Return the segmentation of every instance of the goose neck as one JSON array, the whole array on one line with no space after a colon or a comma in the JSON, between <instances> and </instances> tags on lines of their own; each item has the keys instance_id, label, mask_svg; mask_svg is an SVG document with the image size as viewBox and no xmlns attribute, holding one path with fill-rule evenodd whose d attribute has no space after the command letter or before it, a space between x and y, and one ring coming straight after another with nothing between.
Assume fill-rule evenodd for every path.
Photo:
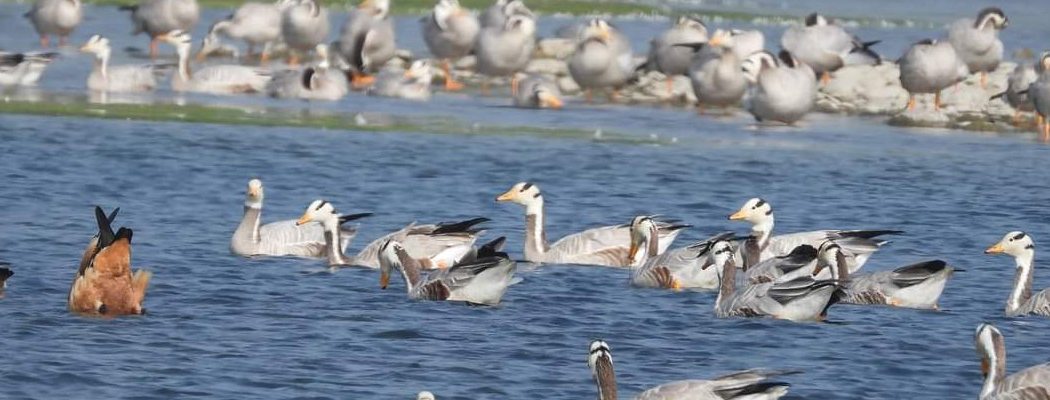
<instances>
[{"instance_id":1,"label":"goose neck","mask_svg":"<svg viewBox=\"0 0 1050 400\"><path fill-rule=\"evenodd\" d=\"M1015 258L1016 266L1013 289L1007 306L1008 311L1014 311L1018 309L1023 305L1031 298L1034 273L1033 269L1034 253L1029 250Z\"/></svg>"}]
</instances>

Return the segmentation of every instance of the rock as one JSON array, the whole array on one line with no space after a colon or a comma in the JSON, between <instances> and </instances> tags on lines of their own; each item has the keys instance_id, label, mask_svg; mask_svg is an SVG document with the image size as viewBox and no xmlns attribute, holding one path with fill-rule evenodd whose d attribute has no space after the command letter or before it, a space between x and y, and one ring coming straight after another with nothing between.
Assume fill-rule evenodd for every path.
<instances>
[{"instance_id":1,"label":"rock","mask_svg":"<svg viewBox=\"0 0 1050 400\"><path fill-rule=\"evenodd\" d=\"M892 63L885 63L875 66L854 66L843 68L835 72L832 79L827 85L820 85L817 102L817 110L825 112L842 113L880 114L884 115L894 113L904 108L908 100L908 93L900 86L898 66Z\"/></svg>"},{"instance_id":2,"label":"rock","mask_svg":"<svg viewBox=\"0 0 1050 400\"><path fill-rule=\"evenodd\" d=\"M576 41L571 39L557 38L549 38L545 39L541 39L537 42L536 51L538 58L553 58L563 60L568 59L575 50Z\"/></svg>"},{"instance_id":3,"label":"rock","mask_svg":"<svg viewBox=\"0 0 1050 400\"><path fill-rule=\"evenodd\" d=\"M526 68L526 72L533 73L556 76L564 76L568 75L568 68L566 63L557 59L546 58L544 59L535 59L531 60Z\"/></svg>"},{"instance_id":4,"label":"rock","mask_svg":"<svg viewBox=\"0 0 1050 400\"><path fill-rule=\"evenodd\" d=\"M917 107L913 110L905 110L894 116L889 120L890 125L917 127L932 127L945 128L949 126L950 119L946 110L934 110L931 103L930 107Z\"/></svg>"}]
</instances>

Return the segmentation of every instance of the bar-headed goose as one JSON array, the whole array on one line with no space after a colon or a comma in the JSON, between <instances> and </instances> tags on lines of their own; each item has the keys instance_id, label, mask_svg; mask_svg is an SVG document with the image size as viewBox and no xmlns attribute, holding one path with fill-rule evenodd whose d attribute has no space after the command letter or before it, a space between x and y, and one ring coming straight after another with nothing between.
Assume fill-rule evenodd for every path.
<instances>
[{"instance_id":1,"label":"bar-headed goose","mask_svg":"<svg viewBox=\"0 0 1050 400\"><path fill-rule=\"evenodd\" d=\"M786 281L805 276L812 276L817 279L830 279L834 276L830 269L823 269L816 272L820 252L833 243L843 255L850 274L859 270L873 253L887 242L874 240L863 236L849 236L831 232L826 236L830 239L824 241L819 249L809 244L803 244L796 247L787 255L766 258L754 265L746 268L744 274L744 282L751 284Z\"/></svg>"},{"instance_id":2,"label":"bar-headed goose","mask_svg":"<svg viewBox=\"0 0 1050 400\"><path fill-rule=\"evenodd\" d=\"M488 218L473 218L459 222L417 225L413 222L404 228L381 237L373 241L359 252L355 258L355 264L372 268L378 268L380 249L385 242L392 239L400 242L413 258L419 262L424 269L436 269L447 268L471 257L475 252L474 245L478 237L482 235L485 231L474 226L488 221Z\"/></svg>"},{"instance_id":3,"label":"bar-headed goose","mask_svg":"<svg viewBox=\"0 0 1050 400\"><path fill-rule=\"evenodd\" d=\"M358 89L366 87L373 82L372 74L381 70L384 65L396 55L396 38L393 22L389 15L390 0L363 0L342 26L339 38L334 45L338 55L349 64L353 87Z\"/></svg>"},{"instance_id":4,"label":"bar-headed goose","mask_svg":"<svg viewBox=\"0 0 1050 400\"><path fill-rule=\"evenodd\" d=\"M532 16L520 14L509 15L503 25L487 27L482 29L479 33L475 51L477 60L477 71L488 77L510 77L512 95L517 93L517 73L525 69L530 60L535 44L536 21ZM487 78L483 83L482 91L487 94L488 88Z\"/></svg>"},{"instance_id":5,"label":"bar-headed goose","mask_svg":"<svg viewBox=\"0 0 1050 400\"><path fill-rule=\"evenodd\" d=\"M519 182L496 198L497 202L513 202L524 206L526 217L524 257L529 262L579 264L621 267L630 267L629 249L631 244L630 226L620 225L599 227L566 236L549 246L546 238L545 225L544 200L538 186L528 182ZM688 225L676 225L660 222L658 226L659 230L658 250L661 254L668 248L677 236Z\"/></svg>"},{"instance_id":6,"label":"bar-headed goose","mask_svg":"<svg viewBox=\"0 0 1050 400\"><path fill-rule=\"evenodd\" d=\"M94 35L80 48L80 52L88 52L94 54L96 59L93 69L87 79L87 86L89 90L107 92L131 92L150 91L155 89L157 85L156 79L161 73L156 65L125 65L113 66L109 65L111 50L108 39L98 35Z\"/></svg>"},{"instance_id":7,"label":"bar-headed goose","mask_svg":"<svg viewBox=\"0 0 1050 400\"><path fill-rule=\"evenodd\" d=\"M82 265L72 285L69 296L69 311L78 313L108 316L144 314L142 305L152 273L143 269L132 273L130 262L132 230L122 227L114 234L109 218L100 207L95 207L95 214L99 229L97 237L92 239L96 246L88 248L85 257L88 261Z\"/></svg>"},{"instance_id":8,"label":"bar-headed goose","mask_svg":"<svg viewBox=\"0 0 1050 400\"><path fill-rule=\"evenodd\" d=\"M660 288L677 290L686 289L717 289L719 284L718 273L715 269L702 269L703 265L710 261L709 253L713 244L719 241L728 239L734 236L733 232L725 232L688 246L660 253L657 241L658 228L655 221L650 216L638 216L633 219L631 225L631 246L629 252L632 266L630 284L637 287Z\"/></svg>"},{"instance_id":9,"label":"bar-headed goose","mask_svg":"<svg viewBox=\"0 0 1050 400\"><path fill-rule=\"evenodd\" d=\"M280 19L280 33L283 40L290 50L288 61L289 65L297 65L300 58L314 49L327 38L330 29L329 20L326 8L322 6L315 0L298 0L296 4L288 6L284 10Z\"/></svg>"},{"instance_id":10,"label":"bar-headed goose","mask_svg":"<svg viewBox=\"0 0 1050 400\"><path fill-rule=\"evenodd\" d=\"M705 43L708 39L708 31L706 26L698 16L678 16L670 27L650 42L650 49L646 64L646 69L659 71L665 75L668 92L672 91L674 75L684 75L689 71L693 61L693 50L676 45L682 43Z\"/></svg>"},{"instance_id":11,"label":"bar-headed goose","mask_svg":"<svg viewBox=\"0 0 1050 400\"><path fill-rule=\"evenodd\" d=\"M337 69L331 68L328 57L328 49L326 44L318 44L315 51L319 61L316 65L303 68L282 71L274 76L267 86L267 92L271 97L280 98L297 98L307 100L338 101L349 93L349 83L344 73Z\"/></svg>"},{"instance_id":12,"label":"bar-headed goose","mask_svg":"<svg viewBox=\"0 0 1050 400\"><path fill-rule=\"evenodd\" d=\"M58 53L12 53L0 52L0 86L34 86L48 65L58 57Z\"/></svg>"},{"instance_id":13,"label":"bar-headed goose","mask_svg":"<svg viewBox=\"0 0 1050 400\"><path fill-rule=\"evenodd\" d=\"M66 46L70 34L79 24L83 16L82 4L80 0L37 0L30 11L24 14L33 24L40 37L41 47L47 48L49 44L49 35L59 36L59 46Z\"/></svg>"},{"instance_id":14,"label":"bar-headed goose","mask_svg":"<svg viewBox=\"0 0 1050 400\"><path fill-rule=\"evenodd\" d=\"M1035 65L1025 62L1017 64L1008 77L1006 90L992 97L992 99L1000 98L1012 107L1015 111L1012 120L1014 125L1020 124L1020 116L1022 112L1031 112L1035 111L1033 103L1029 94L1030 85L1038 79L1039 74L1036 70ZM1042 130L1041 122L1036 126Z\"/></svg>"},{"instance_id":15,"label":"bar-headed goose","mask_svg":"<svg viewBox=\"0 0 1050 400\"><path fill-rule=\"evenodd\" d=\"M760 198L751 198L737 212L729 216L729 220L742 220L752 223L751 235L740 248L743 268L748 269L766 259L790 254L796 247L807 244L816 249L829 239L838 240L841 247L854 257L857 264L850 267L853 272L862 265L873 252L877 251L883 243L870 240L882 235L904 233L896 230L823 230L793 233L773 236L774 218L773 211L769 202ZM863 240L845 240L847 239L865 239Z\"/></svg>"},{"instance_id":16,"label":"bar-headed goose","mask_svg":"<svg viewBox=\"0 0 1050 400\"><path fill-rule=\"evenodd\" d=\"M4 290L6 287L6 280L15 274L6 266L0 267L0 299L4 299Z\"/></svg>"},{"instance_id":17,"label":"bar-headed goose","mask_svg":"<svg viewBox=\"0 0 1050 400\"><path fill-rule=\"evenodd\" d=\"M217 65L209 66L197 71L190 71L190 51L192 44L190 34L177 30L170 33L160 35L159 38L175 47L178 55L178 71L172 78L172 89L181 92L185 91L218 94L258 93L264 91L271 77L270 71L262 69L238 65Z\"/></svg>"},{"instance_id":18,"label":"bar-headed goose","mask_svg":"<svg viewBox=\"0 0 1050 400\"><path fill-rule=\"evenodd\" d=\"M531 18L535 18L535 14L520 0L498 0L484 10L479 18L480 24L482 28L493 27L500 27L504 25L509 17L515 15L520 15L527 16Z\"/></svg>"},{"instance_id":19,"label":"bar-headed goose","mask_svg":"<svg viewBox=\"0 0 1050 400\"><path fill-rule=\"evenodd\" d=\"M1006 314L1011 317L1032 314L1044 316L1050 316L1050 288L1045 289L1033 295L1034 259L1035 247L1031 236L1024 232L1018 231L1008 232L996 245L986 249L985 254L1008 254L1015 258L1016 268L1013 289L1006 305Z\"/></svg>"},{"instance_id":20,"label":"bar-headed goose","mask_svg":"<svg viewBox=\"0 0 1050 400\"><path fill-rule=\"evenodd\" d=\"M771 378L798 373L802 371L751 369L737 372L710 380L685 380L666 383L648 389L636 396L634 400L773 400L784 396L788 391L790 384L770 381ZM597 387L599 400L618 400L618 391L615 372L609 345L601 340L595 340L590 344L588 362Z\"/></svg>"},{"instance_id":21,"label":"bar-headed goose","mask_svg":"<svg viewBox=\"0 0 1050 400\"><path fill-rule=\"evenodd\" d=\"M981 88L986 87L987 73L995 70L1003 59L1003 44L997 35L999 31L1006 28L1008 24L1008 19L1000 8L994 7L988 7L981 10L975 19L965 18L957 20L950 25L948 32L948 41L968 68L968 73L981 73Z\"/></svg>"},{"instance_id":22,"label":"bar-headed goose","mask_svg":"<svg viewBox=\"0 0 1050 400\"><path fill-rule=\"evenodd\" d=\"M938 310L937 302L948 280L955 270L941 260L931 260L909 265L892 270L855 274L851 273L847 255L835 241L829 241L820 249L820 258L812 276L816 277L826 268L830 270L833 278L842 282L842 290L836 294L839 302L854 304L864 304L887 305L897 307Z\"/></svg>"},{"instance_id":23,"label":"bar-headed goose","mask_svg":"<svg viewBox=\"0 0 1050 400\"><path fill-rule=\"evenodd\" d=\"M121 10L130 11L133 28L132 36L141 33L146 33L151 39L149 50L150 58L155 58L158 50L158 41L161 40L160 36L175 31L191 32L199 21L200 9L196 0L144 0L137 5L121 6Z\"/></svg>"},{"instance_id":24,"label":"bar-headed goose","mask_svg":"<svg viewBox=\"0 0 1050 400\"><path fill-rule=\"evenodd\" d=\"M435 400L435 398L434 394L428 391L422 391L417 394L417 399L415 400Z\"/></svg>"},{"instance_id":25,"label":"bar-headed goose","mask_svg":"<svg viewBox=\"0 0 1050 400\"><path fill-rule=\"evenodd\" d=\"M983 386L979 396L980 400L1050 400L1050 363L1045 363L1026 368L1011 375L1007 375L1006 364L1006 351L1004 337L997 328L989 324L983 323L975 329L974 342L975 347L981 359L981 367L984 378Z\"/></svg>"},{"instance_id":26,"label":"bar-headed goose","mask_svg":"<svg viewBox=\"0 0 1050 400\"><path fill-rule=\"evenodd\" d=\"M622 33L603 19L593 19L581 30L576 49L568 61L568 68L572 78L586 93L587 102L593 101L593 90L609 88L614 89L610 97L615 97L617 89L627 84L630 79L634 77L635 67L630 43Z\"/></svg>"},{"instance_id":27,"label":"bar-headed goose","mask_svg":"<svg viewBox=\"0 0 1050 400\"><path fill-rule=\"evenodd\" d=\"M1038 65L1039 76L1034 82L1030 84L1027 93L1028 97L1032 101L1034 108L1037 113L1037 119L1038 127L1044 140L1050 139L1050 52L1044 52L1041 56Z\"/></svg>"},{"instance_id":28,"label":"bar-headed goose","mask_svg":"<svg viewBox=\"0 0 1050 400\"><path fill-rule=\"evenodd\" d=\"M264 63L269 60L271 49L274 44L282 39L282 15L285 9L295 4L295 0L278 0L273 3L267 3L249 2L242 5L231 15L213 24L203 39L202 45L197 54L198 61L202 61L215 49L219 47L219 34L232 39L244 41L247 45L245 55L245 61L251 60L256 46L261 46L260 63Z\"/></svg>"},{"instance_id":29,"label":"bar-headed goose","mask_svg":"<svg viewBox=\"0 0 1050 400\"><path fill-rule=\"evenodd\" d=\"M429 100L431 95L432 67L429 60L417 60L412 62L406 71L395 70L391 69L383 71L376 76L373 86L369 89L368 94L378 96L399 98L424 101Z\"/></svg>"},{"instance_id":30,"label":"bar-headed goose","mask_svg":"<svg viewBox=\"0 0 1050 400\"><path fill-rule=\"evenodd\" d=\"M430 14L421 21L424 40L429 50L434 57L442 60L442 65L445 75L445 90L461 90L464 84L454 81L450 65L451 61L468 55L473 51L480 28L478 20L471 12L462 8L457 0L439 0Z\"/></svg>"},{"instance_id":31,"label":"bar-headed goose","mask_svg":"<svg viewBox=\"0 0 1050 400\"><path fill-rule=\"evenodd\" d=\"M934 106L935 110L940 110L941 96L942 90L964 80L969 74L968 67L949 42L924 39L910 46L906 52L898 61L900 69L900 81L903 88L909 92L908 110L914 109L916 103L914 94L923 93L935 93Z\"/></svg>"},{"instance_id":32,"label":"bar-headed goose","mask_svg":"<svg viewBox=\"0 0 1050 400\"><path fill-rule=\"evenodd\" d=\"M748 82L743 73L741 61L735 50L735 39L731 33L720 29L715 31L706 43L683 43L678 45L694 48L697 52L689 74L693 89L698 101L698 111L702 111L704 106L711 106L722 107L738 105L748 87Z\"/></svg>"},{"instance_id":33,"label":"bar-headed goose","mask_svg":"<svg viewBox=\"0 0 1050 400\"><path fill-rule=\"evenodd\" d=\"M529 108L541 108L560 109L563 104L561 93L556 83L545 77L540 75L532 75L520 81L518 90L514 97L514 105L518 107Z\"/></svg>"},{"instance_id":34,"label":"bar-headed goose","mask_svg":"<svg viewBox=\"0 0 1050 400\"><path fill-rule=\"evenodd\" d=\"M321 249L330 267L354 265L354 258L346 256L341 245L344 241L341 233L345 230L340 226L345 222L373 215L369 213L347 215L343 215L337 212L332 204L324 200L316 200L309 205L304 213L294 224L298 227L311 223L319 223L323 229L324 243Z\"/></svg>"},{"instance_id":35,"label":"bar-headed goose","mask_svg":"<svg viewBox=\"0 0 1050 400\"><path fill-rule=\"evenodd\" d=\"M326 250L326 231L320 224L299 225L295 220L283 220L261 225L261 215L264 198L264 188L260 179L251 179L248 185L244 206L244 216L233 234L230 243L230 250L232 254L247 256L263 255L268 256L292 256L318 258L330 257ZM344 251L357 233L357 228L352 226L341 226L347 222L366 216L365 214L338 217L339 249Z\"/></svg>"},{"instance_id":36,"label":"bar-headed goose","mask_svg":"<svg viewBox=\"0 0 1050 400\"><path fill-rule=\"evenodd\" d=\"M875 65L881 63L881 57L869 48L880 41L863 42L840 26L817 13L812 13L806 17L804 26L793 26L787 29L781 38L781 47L788 51L802 62L811 67L816 74L820 75L824 83L829 82L831 73L845 66L854 65Z\"/></svg>"},{"instance_id":37,"label":"bar-headed goose","mask_svg":"<svg viewBox=\"0 0 1050 400\"><path fill-rule=\"evenodd\" d=\"M812 109L816 101L817 85L813 70L806 64L798 60L789 52L781 50L777 58L767 52L761 52L751 55L745 62L754 65L750 67L744 67L744 71L755 71L748 78L754 83L744 100L744 106L759 122L768 121L775 121L787 124L794 124Z\"/></svg>"},{"instance_id":38,"label":"bar-headed goose","mask_svg":"<svg viewBox=\"0 0 1050 400\"><path fill-rule=\"evenodd\" d=\"M753 54L764 51L764 34L758 30L747 30L731 29L729 32L734 44L733 49L739 59L744 60Z\"/></svg>"},{"instance_id":39,"label":"bar-headed goose","mask_svg":"<svg viewBox=\"0 0 1050 400\"><path fill-rule=\"evenodd\" d=\"M441 301L459 301L484 305L498 305L503 295L512 282L516 267L516 262L508 258L505 253L498 253L486 256L465 264L458 264L446 269L435 270L423 277L422 272L423 267L419 260L413 258L402 244L393 238L381 245L379 257L381 277L380 286L384 291L389 284L389 277L392 269L398 269L405 281L407 294L410 299Z\"/></svg>"}]
</instances>

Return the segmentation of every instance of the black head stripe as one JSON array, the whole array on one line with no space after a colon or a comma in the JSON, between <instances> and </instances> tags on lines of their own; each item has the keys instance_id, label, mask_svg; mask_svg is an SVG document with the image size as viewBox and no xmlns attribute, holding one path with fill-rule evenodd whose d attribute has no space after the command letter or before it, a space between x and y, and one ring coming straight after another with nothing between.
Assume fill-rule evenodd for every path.
<instances>
[{"instance_id":1,"label":"black head stripe","mask_svg":"<svg viewBox=\"0 0 1050 400\"><path fill-rule=\"evenodd\" d=\"M520 191L523 192L529 189L533 186L533 183L529 182L525 183Z\"/></svg>"},{"instance_id":2,"label":"black head stripe","mask_svg":"<svg viewBox=\"0 0 1050 400\"><path fill-rule=\"evenodd\" d=\"M1019 240L1025 237L1026 235L1026 233L1022 232L1018 233L1018 234L1011 238L1011 240Z\"/></svg>"},{"instance_id":3,"label":"black head stripe","mask_svg":"<svg viewBox=\"0 0 1050 400\"><path fill-rule=\"evenodd\" d=\"M316 210L320 210L323 206L327 204L327 201L322 200L315 209Z\"/></svg>"},{"instance_id":4,"label":"black head stripe","mask_svg":"<svg viewBox=\"0 0 1050 400\"><path fill-rule=\"evenodd\" d=\"M757 203L756 204L753 208L757 208L761 207L766 204L766 201L764 199L760 198L759 198Z\"/></svg>"},{"instance_id":5,"label":"black head stripe","mask_svg":"<svg viewBox=\"0 0 1050 400\"><path fill-rule=\"evenodd\" d=\"M1035 248L1034 244L1030 244L1026 246L1025 245L1025 249L1035 250L1033 249Z\"/></svg>"},{"instance_id":6,"label":"black head stripe","mask_svg":"<svg viewBox=\"0 0 1050 400\"><path fill-rule=\"evenodd\" d=\"M814 13L809 14L805 19L805 25L808 26L813 26L817 24L817 22L818 14L814 12Z\"/></svg>"},{"instance_id":7,"label":"black head stripe","mask_svg":"<svg viewBox=\"0 0 1050 400\"><path fill-rule=\"evenodd\" d=\"M921 45L931 45L935 44L935 41L932 39L930 39L926 38L928 39L923 39L917 42L916 44Z\"/></svg>"},{"instance_id":8,"label":"black head stripe","mask_svg":"<svg viewBox=\"0 0 1050 400\"><path fill-rule=\"evenodd\" d=\"M609 353L610 351L609 347L603 342L597 347L593 348L590 352L590 354L601 353Z\"/></svg>"}]
</instances>

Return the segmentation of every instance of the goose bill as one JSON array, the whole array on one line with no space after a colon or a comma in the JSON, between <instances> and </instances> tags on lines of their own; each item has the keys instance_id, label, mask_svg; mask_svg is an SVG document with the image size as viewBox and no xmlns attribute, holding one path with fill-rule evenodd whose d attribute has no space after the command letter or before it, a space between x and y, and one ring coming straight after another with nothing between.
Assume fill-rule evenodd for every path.
<instances>
[{"instance_id":1,"label":"goose bill","mask_svg":"<svg viewBox=\"0 0 1050 400\"><path fill-rule=\"evenodd\" d=\"M989 361L985 358L981 358L981 366L982 376L987 377L990 371L990 365Z\"/></svg>"},{"instance_id":2,"label":"goose bill","mask_svg":"<svg viewBox=\"0 0 1050 400\"><path fill-rule=\"evenodd\" d=\"M389 284L390 276L388 271L384 269L382 270L381 271L380 282L380 286L381 290L385 290Z\"/></svg>"},{"instance_id":3,"label":"goose bill","mask_svg":"<svg viewBox=\"0 0 1050 400\"><path fill-rule=\"evenodd\" d=\"M562 101L555 96L546 93L540 93L538 96L542 106L547 108L560 109L562 106Z\"/></svg>"},{"instance_id":4,"label":"goose bill","mask_svg":"<svg viewBox=\"0 0 1050 400\"><path fill-rule=\"evenodd\" d=\"M729 220L740 220L745 218L745 212L742 210L733 214L728 217Z\"/></svg>"},{"instance_id":5,"label":"goose bill","mask_svg":"<svg viewBox=\"0 0 1050 400\"><path fill-rule=\"evenodd\" d=\"M515 199L516 195L513 188L512 189L498 196L496 199L497 202L510 201Z\"/></svg>"},{"instance_id":6,"label":"goose bill","mask_svg":"<svg viewBox=\"0 0 1050 400\"><path fill-rule=\"evenodd\" d=\"M630 243L629 254L628 260L634 260L639 248L637 244L632 241L632 243Z\"/></svg>"},{"instance_id":7,"label":"goose bill","mask_svg":"<svg viewBox=\"0 0 1050 400\"><path fill-rule=\"evenodd\" d=\"M1001 243L993 246L989 248L984 251L985 254L1000 254L1004 252L1004 250Z\"/></svg>"},{"instance_id":8,"label":"goose bill","mask_svg":"<svg viewBox=\"0 0 1050 400\"><path fill-rule=\"evenodd\" d=\"M296 222L296 225L302 225L307 223L311 221L309 215L305 214L299 218Z\"/></svg>"}]
</instances>

